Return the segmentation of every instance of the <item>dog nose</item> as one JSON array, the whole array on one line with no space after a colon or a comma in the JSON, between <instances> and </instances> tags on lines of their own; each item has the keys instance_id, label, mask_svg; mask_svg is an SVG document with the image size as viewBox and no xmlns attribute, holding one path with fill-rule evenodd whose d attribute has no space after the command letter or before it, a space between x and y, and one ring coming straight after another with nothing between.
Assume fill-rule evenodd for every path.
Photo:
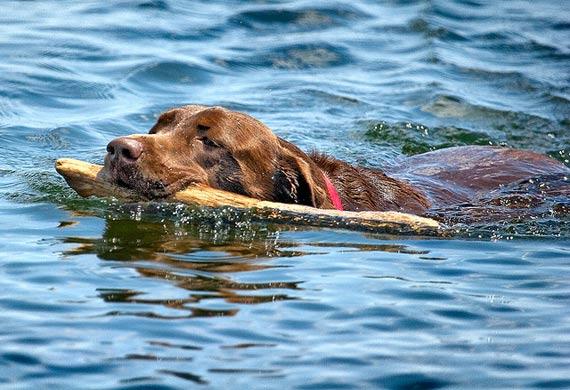
<instances>
[{"instance_id":1,"label":"dog nose","mask_svg":"<svg viewBox=\"0 0 570 390\"><path fill-rule=\"evenodd\" d=\"M140 156L143 150L143 145L138 141L132 138L125 137L121 137L113 140L107 145L107 151L113 160L119 159L123 159L131 162L136 161Z\"/></svg>"}]
</instances>

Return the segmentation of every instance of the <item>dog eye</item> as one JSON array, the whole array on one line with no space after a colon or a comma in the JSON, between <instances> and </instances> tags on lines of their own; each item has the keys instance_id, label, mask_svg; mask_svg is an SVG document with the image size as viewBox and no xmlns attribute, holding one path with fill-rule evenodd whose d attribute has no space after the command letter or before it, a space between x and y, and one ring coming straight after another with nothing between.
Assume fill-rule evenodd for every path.
<instances>
[{"instance_id":1,"label":"dog eye","mask_svg":"<svg viewBox=\"0 0 570 390\"><path fill-rule=\"evenodd\" d=\"M204 132L210 129L210 127L205 125L199 124L196 127L197 131L200 132Z\"/></svg>"},{"instance_id":2,"label":"dog eye","mask_svg":"<svg viewBox=\"0 0 570 390\"><path fill-rule=\"evenodd\" d=\"M199 140L205 145L209 147L217 148L221 146L207 137L201 137L197 139Z\"/></svg>"}]
</instances>

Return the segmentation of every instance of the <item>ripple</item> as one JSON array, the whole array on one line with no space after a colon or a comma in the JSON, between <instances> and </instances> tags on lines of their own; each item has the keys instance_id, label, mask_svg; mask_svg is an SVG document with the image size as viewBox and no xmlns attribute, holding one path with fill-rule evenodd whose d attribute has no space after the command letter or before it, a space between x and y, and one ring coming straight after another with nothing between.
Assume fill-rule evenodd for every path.
<instances>
[{"instance_id":1,"label":"ripple","mask_svg":"<svg viewBox=\"0 0 570 390\"><path fill-rule=\"evenodd\" d=\"M231 17L230 22L238 26L256 30L271 30L277 27L281 29L292 30L308 30L333 28L337 26L356 22L366 17L367 15L353 7L345 6L331 8L312 8L292 9L278 8L256 9L243 11Z\"/></svg>"},{"instance_id":2,"label":"ripple","mask_svg":"<svg viewBox=\"0 0 570 390\"><path fill-rule=\"evenodd\" d=\"M466 321L480 320L485 318L484 316L476 313L464 310L458 309L442 309L438 310L434 310L433 313L445 318L453 320Z\"/></svg>"},{"instance_id":3,"label":"ripple","mask_svg":"<svg viewBox=\"0 0 570 390\"><path fill-rule=\"evenodd\" d=\"M110 100L114 98L114 91L115 85L111 83L104 83L93 81L78 80L74 78L53 77L36 75L30 77L33 81L34 86L33 91L39 94L49 94L53 98L103 100ZM64 103L70 105L67 101Z\"/></svg>"},{"instance_id":4,"label":"ripple","mask_svg":"<svg viewBox=\"0 0 570 390\"><path fill-rule=\"evenodd\" d=\"M290 304L289 302L288 307L292 309L300 310L304 312L333 312L337 309L335 307L327 304L314 302L295 302Z\"/></svg>"},{"instance_id":5,"label":"ripple","mask_svg":"<svg viewBox=\"0 0 570 390\"><path fill-rule=\"evenodd\" d=\"M161 61L148 64L140 65L133 69L127 79L128 84L146 91L175 89L182 89L191 86L204 84L210 81L212 76L208 70L198 65L184 62L170 61Z\"/></svg>"},{"instance_id":6,"label":"ripple","mask_svg":"<svg viewBox=\"0 0 570 390\"><path fill-rule=\"evenodd\" d=\"M221 374L246 374L250 373L259 374L272 374L280 372L280 370L272 369L258 369L252 368L254 369L236 368L212 368L207 371L214 373Z\"/></svg>"},{"instance_id":7,"label":"ripple","mask_svg":"<svg viewBox=\"0 0 570 390\"><path fill-rule=\"evenodd\" d=\"M68 305L63 307L60 303L50 303L31 301L30 300L0 299L0 307L9 310L16 310L25 312L38 313L42 312L53 313L64 313L76 311L77 308L74 308Z\"/></svg>"},{"instance_id":8,"label":"ripple","mask_svg":"<svg viewBox=\"0 0 570 390\"><path fill-rule=\"evenodd\" d=\"M493 52L499 50L503 50L507 54L527 53L526 56L543 56L547 58L559 59L561 60L570 58L570 54L565 52L554 42L550 43L540 42L525 35L521 34L496 32L484 34L474 36L476 42L478 42L477 46Z\"/></svg>"},{"instance_id":9,"label":"ripple","mask_svg":"<svg viewBox=\"0 0 570 390\"><path fill-rule=\"evenodd\" d=\"M405 297L412 300L419 300L440 301L453 300L454 298L452 295L446 292L434 291L422 289L407 289L405 290L401 289L390 291L386 291L400 297Z\"/></svg>"},{"instance_id":10,"label":"ripple","mask_svg":"<svg viewBox=\"0 0 570 390\"><path fill-rule=\"evenodd\" d=\"M438 324L431 322L426 321L422 319L412 318L403 318L405 319L400 319L395 322L392 329L403 330L411 330L415 331L420 330L425 330L434 328L438 326Z\"/></svg>"},{"instance_id":11,"label":"ripple","mask_svg":"<svg viewBox=\"0 0 570 390\"><path fill-rule=\"evenodd\" d=\"M445 28L441 26L434 25L427 20L423 18L415 18L408 23L407 28L410 31L416 33L421 33L425 38L430 39L440 39L448 41L452 41L463 42L470 41L459 33Z\"/></svg>"},{"instance_id":12,"label":"ripple","mask_svg":"<svg viewBox=\"0 0 570 390\"><path fill-rule=\"evenodd\" d=\"M409 373L405 374L401 374L382 377L377 378L370 381L371 385L389 389L398 389L402 390L407 389L436 389L446 387L452 384L451 382L428 376L422 373Z\"/></svg>"},{"instance_id":13,"label":"ripple","mask_svg":"<svg viewBox=\"0 0 570 390\"><path fill-rule=\"evenodd\" d=\"M500 88L511 91L528 93L549 91L549 95L557 93L557 88L551 83L537 79L532 77L524 71L513 71L496 69L492 70L473 66L473 64L459 64L453 63L437 58L436 61L440 62L459 74L467 76L481 82L489 83Z\"/></svg>"},{"instance_id":14,"label":"ripple","mask_svg":"<svg viewBox=\"0 0 570 390\"><path fill-rule=\"evenodd\" d=\"M18 116L21 109L19 103L11 99L5 98L0 96L0 118L7 120L12 120L13 118ZM4 127L4 125L0 123L0 128Z\"/></svg>"},{"instance_id":15,"label":"ripple","mask_svg":"<svg viewBox=\"0 0 570 390\"><path fill-rule=\"evenodd\" d=\"M40 360L31 355L23 353L12 352L8 352L0 355L0 361L11 363L24 365L29 366L36 366L42 364Z\"/></svg>"},{"instance_id":16,"label":"ripple","mask_svg":"<svg viewBox=\"0 0 570 390\"><path fill-rule=\"evenodd\" d=\"M194 383L202 385L208 384L208 381L204 380L201 376L185 371L164 370L160 370L160 372L169 375Z\"/></svg>"},{"instance_id":17,"label":"ripple","mask_svg":"<svg viewBox=\"0 0 570 390\"><path fill-rule=\"evenodd\" d=\"M350 384L342 383L338 381L330 380L315 380L310 383L308 383L295 387L295 389L304 390L320 390L324 389L337 390L342 390L355 389L357 386Z\"/></svg>"},{"instance_id":18,"label":"ripple","mask_svg":"<svg viewBox=\"0 0 570 390\"><path fill-rule=\"evenodd\" d=\"M376 306L363 309L359 309L353 312L348 313L344 312L337 312L330 315L331 319L345 319L360 318L365 319L369 318L374 319L382 319L402 317L404 315L397 310L384 306Z\"/></svg>"},{"instance_id":19,"label":"ripple","mask_svg":"<svg viewBox=\"0 0 570 390\"><path fill-rule=\"evenodd\" d=\"M64 149L68 149L71 144L66 138L69 132L69 129L61 128L53 129L46 132L28 136L26 139L32 142L42 144L51 148L55 150Z\"/></svg>"},{"instance_id":20,"label":"ripple","mask_svg":"<svg viewBox=\"0 0 570 390\"><path fill-rule=\"evenodd\" d=\"M38 60L40 65L49 70L50 66L61 69L66 69L66 72L74 73L72 64L66 65L68 62L77 61L90 61L97 62L107 60L112 57L112 51L103 45L97 43L84 35L78 38L75 29L61 26L45 25L36 26L36 31L32 34L25 33L16 35L15 40L25 40L29 50L23 57L29 56L34 60ZM65 39L53 40L52 38L54 34ZM17 46L12 49L17 51ZM57 60L62 62L52 63Z\"/></svg>"},{"instance_id":21,"label":"ripple","mask_svg":"<svg viewBox=\"0 0 570 390\"><path fill-rule=\"evenodd\" d=\"M255 342L256 343L263 342L261 343L272 342L283 342L284 338L278 335L272 335L272 333L263 333L245 329L227 327L219 331L219 334L230 337L234 339L241 339Z\"/></svg>"},{"instance_id":22,"label":"ripple","mask_svg":"<svg viewBox=\"0 0 570 390\"><path fill-rule=\"evenodd\" d=\"M170 8L166 0L146 0L139 2L139 3L135 6L141 9L146 9L164 11L168 11Z\"/></svg>"},{"instance_id":23,"label":"ripple","mask_svg":"<svg viewBox=\"0 0 570 390\"><path fill-rule=\"evenodd\" d=\"M566 389L570 387L570 380L568 379L553 379L549 380L537 381L532 384L533 387L544 389Z\"/></svg>"},{"instance_id":24,"label":"ripple","mask_svg":"<svg viewBox=\"0 0 570 390\"><path fill-rule=\"evenodd\" d=\"M341 46L322 43L313 43L311 44L300 44L290 45L273 48L264 52L256 53L255 55L241 59L237 59L223 60L222 64L229 67L248 68L270 68L288 70L298 70L316 68L325 68L345 65L351 62L351 57L346 49L342 48Z\"/></svg>"},{"instance_id":25,"label":"ripple","mask_svg":"<svg viewBox=\"0 0 570 390\"><path fill-rule=\"evenodd\" d=\"M351 357L343 356L330 356L322 359L319 363L326 366L334 365L344 367L348 367L352 366L356 367L361 366L368 366L372 363L363 359Z\"/></svg>"}]
</instances>

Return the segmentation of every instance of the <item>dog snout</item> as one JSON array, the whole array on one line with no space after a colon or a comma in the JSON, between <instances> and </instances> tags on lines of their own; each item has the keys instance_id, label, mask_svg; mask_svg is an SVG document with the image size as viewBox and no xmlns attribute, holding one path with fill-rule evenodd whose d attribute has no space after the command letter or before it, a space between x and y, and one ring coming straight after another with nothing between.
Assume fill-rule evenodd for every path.
<instances>
[{"instance_id":1,"label":"dog snout","mask_svg":"<svg viewBox=\"0 0 570 390\"><path fill-rule=\"evenodd\" d=\"M133 138L125 137L121 137L111 141L107 146L107 151L112 161L117 161L121 160L125 162L135 162L139 158L143 151L143 147L142 143Z\"/></svg>"}]
</instances>

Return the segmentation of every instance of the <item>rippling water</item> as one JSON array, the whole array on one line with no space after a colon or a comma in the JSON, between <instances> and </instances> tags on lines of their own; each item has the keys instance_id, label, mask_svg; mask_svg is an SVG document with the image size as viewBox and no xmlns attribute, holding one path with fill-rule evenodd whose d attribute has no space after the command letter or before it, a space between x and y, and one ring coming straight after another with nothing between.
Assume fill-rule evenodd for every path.
<instances>
[{"instance_id":1,"label":"rippling water","mask_svg":"<svg viewBox=\"0 0 570 390\"><path fill-rule=\"evenodd\" d=\"M271 126L277 134L308 150L315 148L354 163L381 166L398 157L452 145L479 144L507 145L544 152L570 166L570 9L564 1L305 1L54 1L3 1L0 16L0 319L0 387L152 388L338 388L435 388L446 387L570 388L570 220L551 210L529 219L455 227L459 235L448 239L393 236L263 223L250 214L167 205L125 205L112 201L78 198L53 171L54 160L65 155L100 163L108 141L119 135L147 131L161 110L186 103L220 104L250 113Z\"/></svg>"}]
</instances>

